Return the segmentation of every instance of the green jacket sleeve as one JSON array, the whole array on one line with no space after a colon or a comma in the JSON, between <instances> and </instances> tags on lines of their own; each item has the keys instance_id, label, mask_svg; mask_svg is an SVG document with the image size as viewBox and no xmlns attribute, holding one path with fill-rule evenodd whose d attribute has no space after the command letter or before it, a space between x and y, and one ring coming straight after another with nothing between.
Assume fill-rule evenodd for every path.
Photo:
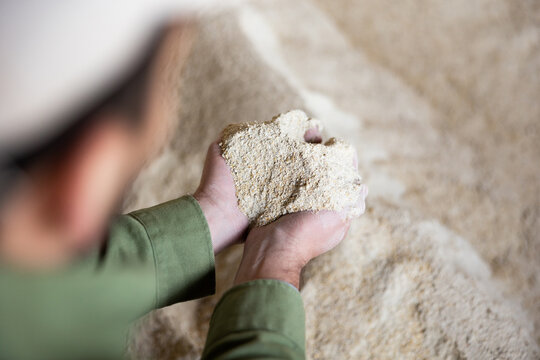
<instances>
[{"instance_id":1,"label":"green jacket sleeve","mask_svg":"<svg viewBox=\"0 0 540 360\"><path fill-rule=\"evenodd\" d=\"M276 280L265 280L247 282L232 288L221 299L214 310L202 359L230 360L237 359L305 359L305 317L302 299L298 291L289 284Z\"/></svg>"},{"instance_id":2,"label":"green jacket sleeve","mask_svg":"<svg viewBox=\"0 0 540 360\"><path fill-rule=\"evenodd\" d=\"M215 276L213 248L210 233L206 219L197 201L191 196L185 196L179 199L170 201L147 209L139 210L122 217L112 226L110 234L111 244L107 257L102 261L98 260L98 267L113 268L140 259L145 263L152 263L155 276L155 302L154 307L160 307L198 298L213 294L215 290Z\"/></svg>"},{"instance_id":3,"label":"green jacket sleeve","mask_svg":"<svg viewBox=\"0 0 540 360\"><path fill-rule=\"evenodd\" d=\"M92 254L68 269L52 273L28 273L0 264L0 359L117 359L122 357L126 339L126 329L131 322L149 310L176 302L214 293L214 257L208 226L199 205L194 198L188 196L150 208L119 217L111 226L106 248Z\"/></svg>"}]
</instances>

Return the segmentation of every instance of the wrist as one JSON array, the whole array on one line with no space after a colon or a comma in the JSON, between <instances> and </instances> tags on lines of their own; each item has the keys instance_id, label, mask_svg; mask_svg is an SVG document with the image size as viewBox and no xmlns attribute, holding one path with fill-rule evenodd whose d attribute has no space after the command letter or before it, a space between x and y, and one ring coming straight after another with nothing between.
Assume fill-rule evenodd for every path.
<instances>
[{"instance_id":1,"label":"wrist","mask_svg":"<svg viewBox=\"0 0 540 360\"><path fill-rule=\"evenodd\" d=\"M248 225L247 218L231 218L233 217L230 212L225 209L211 196L202 191L197 190L193 195L193 196L198 202L207 221L210 232L214 253L217 254L229 246L239 242L244 234Z\"/></svg>"},{"instance_id":2,"label":"wrist","mask_svg":"<svg viewBox=\"0 0 540 360\"><path fill-rule=\"evenodd\" d=\"M211 198L205 195L204 193L197 191L193 196L198 202L206 219L210 232L212 244L213 246L214 254L218 253L226 247L225 239L221 236L220 231L219 221L218 208Z\"/></svg>"},{"instance_id":3,"label":"wrist","mask_svg":"<svg viewBox=\"0 0 540 360\"><path fill-rule=\"evenodd\" d=\"M276 266L273 263L263 262L258 264L250 263L245 263L241 264L236 275L234 282L235 285L250 281L261 279L270 279L284 281L299 289L300 280L300 276L302 268L287 266Z\"/></svg>"},{"instance_id":4,"label":"wrist","mask_svg":"<svg viewBox=\"0 0 540 360\"><path fill-rule=\"evenodd\" d=\"M274 246L277 242L270 237L254 239L252 235L246 241L244 248L244 253L234 281L235 285L245 282L260 279L272 279L284 281L292 285L299 289L300 275L305 262L294 255L296 252Z\"/></svg>"}]
</instances>

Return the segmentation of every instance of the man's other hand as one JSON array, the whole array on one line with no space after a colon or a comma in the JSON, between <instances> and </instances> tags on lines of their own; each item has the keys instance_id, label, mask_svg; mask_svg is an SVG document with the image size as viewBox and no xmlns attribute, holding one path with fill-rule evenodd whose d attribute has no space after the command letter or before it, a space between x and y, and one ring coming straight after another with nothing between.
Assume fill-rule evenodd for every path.
<instances>
[{"instance_id":1,"label":"man's other hand","mask_svg":"<svg viewBox=\"0 0 540 360\"><path fill-rule=\"evenodd\" d=\"M234 182L230 169L221 155L221 150L217 141L209 146L200 184L194 195L201 207L207 220L210 230L215 254L231 245L239 243L244 239L248 225L248 219L240 210L238 206Z\"/></svg>"},{"instance_id":2,"label":"man's other hand","mask_svg":"<svg viewBox=\"0 0 540 360\"><path fill-rule=\"evenodd\" d=\"M350 223L346 219L345 212L321 211L316 213L305 211L283 216L276 221L265 226L255 228L250 231L245 243L243 257L235 279L235 284L257 279L275 279L285 281L298 288L300 279L300 273L303 267L312 259L332 249L340 243L347 233ZM364 203L368 188L364 186L361 197L358 201Z\"/></svg>"}]
</instances>

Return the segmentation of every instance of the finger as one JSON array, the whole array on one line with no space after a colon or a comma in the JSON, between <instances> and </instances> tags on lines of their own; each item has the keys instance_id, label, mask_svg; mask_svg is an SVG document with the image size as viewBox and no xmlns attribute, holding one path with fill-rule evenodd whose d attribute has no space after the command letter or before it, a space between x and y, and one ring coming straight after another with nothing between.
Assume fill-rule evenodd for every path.
<instances>
[{"instance_id":1,"label":"finger","mask_svg":"<svg viewBox=\"0 0 540 360\"><path fill-rule=\"evenodd\" d=\"M346 236L348 232L350 225L351 221L342 216L342 214L335 211L324 211L319 213L319 221L317 226L322 226L323 231L330 231L327 243L324 252L329 251L342 241Z\"/></svg>"},{"instance_id":2,"label":"finger","mask_svg":"<svg viewBox=\"0 0 540 360\"><path fill-rule=\"evenodd\" d=\"M365 211L366 207L365 200L368 195L368 189L367 185L363 184L360 187L360 192L359 196L355 205L356 208L359 209L362 215Z\"/></svg>"},{"instance_id":3,"label":"finger","mask_svg":"<svg viewBox=\"0 0 540 360\"><path fill-rule=\"evenodd\" d=\"M306 131L304 135L304 140L309 143L317 143L317 144L322 142L322 136L318 128L311 128Z\"/></svg>"},{"instance_id":4,"label":"finger","mask_svg":"<svg viewBox=\"0 0 540 360\"><path fill-rule=\"evenodd\" d=\"M347 221L345 226L343 230L343 232L339 238L339 242L341 242L346 236L349 230L351 222L349 221Z\"/></svg>"},{"instance_id":5,"label":"finger","mask_svg":"<svg viewBox=\"0 0 540 360\"><path fill-rule=\"evenodd\" d=\"M368 186L366 184L362 184L360 187L360 197L359 202L361 202L365 201L366 197L367 197L369 192L368 190Z\"/></svg>"},{"instance_id":6,"label":"finger","mask_svg":"<svg viewBox=\"0 0 540 360\"><path fill-rule=\"evenodd\" d=\"M221 156L222 154L222 150L220 145L219 144L219 140L212 142L209 146L208 151L208 155L212 157Z\"/></svg>"},{"instance_id":7,"label":"finger","mask_svg":"<svg viewBox=\"0 0 540 360\"><path fill-rule=\"evenodd\" d=\"M311 213L316 217L318 223L326 227L340 227L347 223L348 223L347 214L347 210L336 211L328 210L323 210L315 213Z\"/></svg>"}]
</instances>

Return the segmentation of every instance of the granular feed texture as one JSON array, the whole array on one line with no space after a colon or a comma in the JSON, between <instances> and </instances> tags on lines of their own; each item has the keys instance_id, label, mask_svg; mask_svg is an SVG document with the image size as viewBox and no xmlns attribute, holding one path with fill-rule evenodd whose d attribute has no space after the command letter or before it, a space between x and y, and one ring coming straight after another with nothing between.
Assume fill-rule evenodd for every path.
<instances>
[{"instance_id":1,"label":"granular feed texture","mask_svg":"<svg viewBox=\"0 0 540 360\"><path fill-rule=\"evenodd\" d=\"M293 110L266 122L237 124L229 125L224 131L220 145L225 159L233 174L240 209L247 215L252 225L263 226L286 214L301 211L335 210L342 211L347 218L360 216L364 211L364 200L367 193L367 187L361 184L361 178L356 168L355 151L352 146L334 137L323 143L312 143L305 140L305 135L308 130L323 130L320 121L308 118L306 114L299 110Z\"/></svg>"}]
</instances>

